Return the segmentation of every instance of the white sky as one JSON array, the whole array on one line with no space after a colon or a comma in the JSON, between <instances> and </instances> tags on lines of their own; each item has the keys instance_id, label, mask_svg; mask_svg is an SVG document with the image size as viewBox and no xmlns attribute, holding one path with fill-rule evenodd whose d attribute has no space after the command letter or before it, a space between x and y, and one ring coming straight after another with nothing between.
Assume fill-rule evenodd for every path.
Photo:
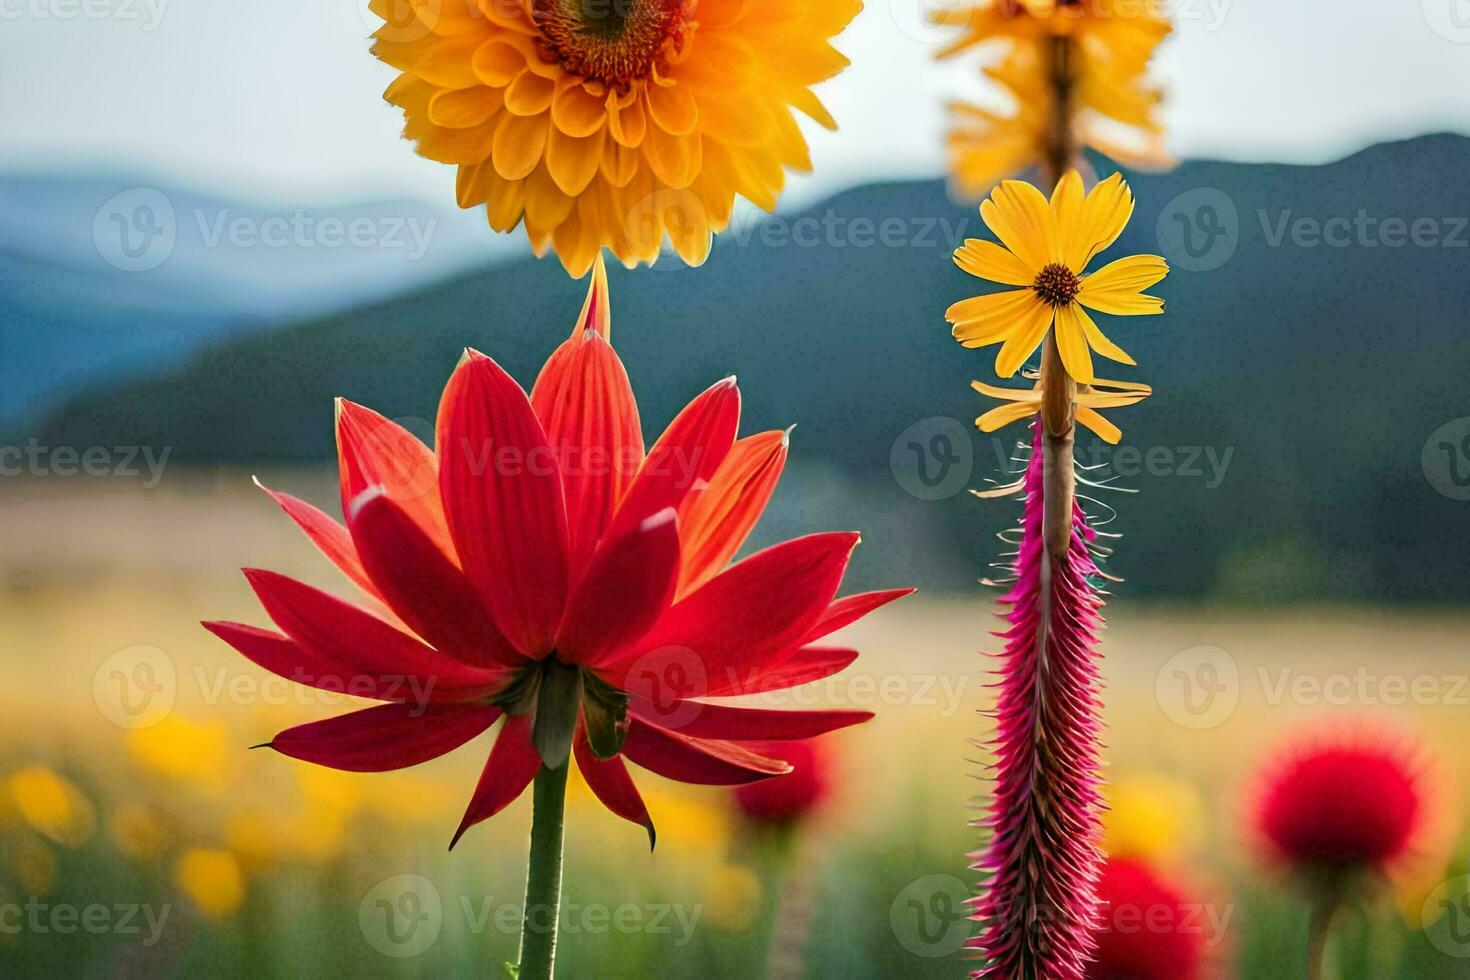
<instances>
[{"instance_id":1,"label":"white sky","mask_svg":"<svg viewBox=\"0 0 1470 980\"><path fill-rule=\"evenodd\" d=\"M370 18L360 0L0 0L0 170L130 172L163 181L174 180L246 200L312 202L368 197L452 199L452 169L418 159L398 137L400 119L378 96L393 75L367 53ZM1368 143L1439 130L1470 132L1470 0L1175 0L1177 29L1158 60L1158 74L1171 91L1168 119L1172 149L1181 156L1308 161L1331 160ZM975 84L972 65L937 67L929 57L942 38L919 14L924 0L868 0L868 6L838 44L854 65L821 91L843 127L836 135L812 131L816 175L792 186L797 199L806 200L868 178L939 174L944 101Z\"/></svg>"}]
</instances>

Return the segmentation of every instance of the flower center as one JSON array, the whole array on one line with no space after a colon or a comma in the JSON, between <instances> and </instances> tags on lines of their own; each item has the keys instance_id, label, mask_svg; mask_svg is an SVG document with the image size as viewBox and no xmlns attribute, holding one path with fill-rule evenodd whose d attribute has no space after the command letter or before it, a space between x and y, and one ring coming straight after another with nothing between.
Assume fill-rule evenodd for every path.
<instances>
[{"instance_id":1,"label":"flower center","mask_svg":"<svg viewBox=\"0 0 1470 980\"><path fill-rule=\"evenodd\" d=\"M692 33L694 0L533 0L533 17L541 33L545 52L573 75L597 80L624 92L636 81L648 78L670 55L682 48Z\"/></svg>"},{"instance_id":2,"label":"flower center","mask_svg":"<svg viewBox=\"0 0 1470 980\"><path fill-rule=\"evenodd\" d=\"M1052 263L1045 266L1038 274L1032 287L1042 299L1053 306L1059 307L1071 303L1081 289L1082 280L1066 266L1058 263Z\"/></svg>"}]
</instances>

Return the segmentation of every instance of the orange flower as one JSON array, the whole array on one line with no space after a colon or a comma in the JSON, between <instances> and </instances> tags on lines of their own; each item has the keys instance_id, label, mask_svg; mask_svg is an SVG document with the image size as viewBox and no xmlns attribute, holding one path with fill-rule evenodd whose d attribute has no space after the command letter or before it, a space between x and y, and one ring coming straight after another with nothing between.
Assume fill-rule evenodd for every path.
<instances>
[{"instance_id":1,"label":"orange flower","mask_svg":"<svg viewBox=\"0 0 1470 980\"><path fill-rule=\"evenodd\" d=\"M406 114L406 134L428 158L458 166L457 195L461 208L485 204L491 228L508 232L522 223L537 254L552 246L572 275L585 275L600 247L608 247L628 266L654 261L666 236L683 260L696 266L708 256L711 234L727 227L736 193L770 211L784 185L784 170L810 170L809 152L792 110L798 110L830 129L836 124L809 87L839 72L848 63L829 43L861 8L858 0L797 4L775 0L372 0L371 9L389 23L377 32L373 53L402 73L385 95Z\"/></svg>"}]
</instances>

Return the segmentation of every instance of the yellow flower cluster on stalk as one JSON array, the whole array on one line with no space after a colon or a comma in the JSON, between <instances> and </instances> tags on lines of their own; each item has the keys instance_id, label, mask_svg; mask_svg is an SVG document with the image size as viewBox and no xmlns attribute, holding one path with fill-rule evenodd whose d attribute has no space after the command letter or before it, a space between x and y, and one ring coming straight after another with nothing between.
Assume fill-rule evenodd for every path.
<instances>
[{"instance_id":1,"label":"yellow flower cluster on stalk","mask_svg":"<svg viewBox=\"0 0 1470 980\"><path fill-rule=\"evenodd\" d=\"M1122 433L1096 410L1134 405L1152 392L1146 384L1101 380L1094 375L1093 354L1131 366L1136 361L1104 334L1087 310L1116 315L1162 314L1164 301L1141 292L1166 277L1168 265L1159 255L1138 255L1118 259L1089 274L1085 269L1095 256L1116 241L1133 213L1134 199L1125 181L1117 173L1085 192L1078 172L1067 171L1048 200L1034 185L1018 180L1004 180L979 207L983 220L1000 242L969 238L953 255L957 266L973 276L1013 288L962 299L945 311L955 339L968 349L1000 344L994 370L1000 378L1010 378L1039 349L1051 332L1062 367L1078 388L1072 405L1075 421L1110 443L1118 443ZM1041 411L1044 396L1040 379L1032 388L1012 389L974 382L975 390L1007 403L980 416L975 425L987 432Z\"/></svg>"},{"instance_id":2,"label":"yellow flower cluster on stalk","mask_svg":"<svg viewBox=\"0 0 1470 980\"><path fill-rule=\"evenodd\" d=\"M947 140L956 187L971 197L985 193L998 179L1056 160L1059 149L1090 147L1123 164L1135 167L1166 167L1172 162L1162 145L1163 130L1157 115L1162 93L1148 78L1148 66L1157 45L1172 30L1160 0L980 0L937 10L935 21L956 30L956 37L939 55L949 57L981 47L1000 50L999 58L981 70L1013 107L1003 112L967 101L952 104L953 123Z\"/></svg>"}]
</instances>

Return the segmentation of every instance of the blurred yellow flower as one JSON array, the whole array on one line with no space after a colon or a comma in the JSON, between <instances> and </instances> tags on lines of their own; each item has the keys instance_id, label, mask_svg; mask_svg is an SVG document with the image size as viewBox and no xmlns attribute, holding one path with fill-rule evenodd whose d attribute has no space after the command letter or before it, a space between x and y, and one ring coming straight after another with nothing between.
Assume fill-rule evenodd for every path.
<instances>
[{"instance_id":1,"label":"blurred yellow flower","mask_svg":"<svg viewBox=\"0 0 1470 980\"><path fill-rule=\"evenodd\" d=\"M10 797L20 815L31 827L57 843L74 847L86 842L91 836L95 826L96 814L92 805L74 784L44 766L31 765L12 773L6 783Z\"/></svg>"},{"instance_id":2,"label":"blurred yellow flower","mask_svg":"<svg viewBox=\"0 0 1470 980\"><path fill-rule=\"evenodd\" d=\"M728 807L717 806L694 797L648 789L643 795L658 828L658 846L661 851L678 853L683 860L697 856L721 859L726 852L731 835L733 820Z\"/></svg>"},{"instance_id":3,"label":"blurred yellow flower","mask_svg":"<svg viewBox=\"0 0 1470 980\"><path fill-rule=\"evenodd\" d=\"M217 788L222 784L229 739L228 730L223 722L195 722L176 714L170 714L157 724L131 732L128 739L128 749L132 756L145 767L168 778L195 783L207 788Z\"/></svg>"},{"instance_id":4,"label":"blurred yellow flower","mask_svg":"<svg viewBox=\"0 0 1470 980\"><path fill-rule=\"evenodd\" d=\"M55 883L55 856L50 847L37 837L27 836L12 843L9 854L9 864L19 884L29 895L47 895L53 890Z\"/></svg>"},{"instance_id":5,"label":"blurred yellow flower","mask_svg":"<svg viewBox=\"0 0 1470 980\"><path fill-rule=\"evenodd\" d=\"M1192 784L1171 775L1154 771L1142 771L1114 780L1106 792L1109 808L1104 815L1104 850L1111 856L1167 861L1187 856L1202 844L1204 837L1204 806L1198 793Z\"/></svg>"},{"instance_id":6,"label":"blurred yellow flower","mask_svg":"<svg viewBox=\"0 0 1470 980\"><path fill-rule=\"evenodd\" d=\"M115 811L108 822L108 834L114 845L122 854L139 861L152 861L162 856L168 845L168 832L156 811L145 805L129 804L120 807Z\"/></svg>"},{"instance_id":7,"label":"blurred yellow flower","mask_svg":"<svg viewBox=\"0 0 1470 980\"><path fill-rule=\"evenodd\" d=\"M749 868L737 865L724 864L713 870L707 878L704 902L704 921L715 928L730 932L746 931L755 923L761 907L762 887L759 877Z\"/></svg>"},{"instance_id":8,"label":"blurred yellow flower","mask_svg":"<svg viewBox=\"0 0 1470 980\"><path fill-rule=\"evenodd\" d=\"M246 873L257 873L269 867L281 857L286 841L287 828L274 810L264 807L248 807L234 811L227 817L224 829L224 839Z\"/></svg>"},{"instance_id":9,"label":"blurred yellow flower","mask_svg":"<svg viewBox=\"0 0 1470 980\"><path fill-rule=\"evenodd\" d=\"M230 851L219 849L191 849L179 860L175 876L177 885L205 917L213 919L227 919L239 908L245 897L245 886L239 863Z\"/></svg>"}]
</instances>

